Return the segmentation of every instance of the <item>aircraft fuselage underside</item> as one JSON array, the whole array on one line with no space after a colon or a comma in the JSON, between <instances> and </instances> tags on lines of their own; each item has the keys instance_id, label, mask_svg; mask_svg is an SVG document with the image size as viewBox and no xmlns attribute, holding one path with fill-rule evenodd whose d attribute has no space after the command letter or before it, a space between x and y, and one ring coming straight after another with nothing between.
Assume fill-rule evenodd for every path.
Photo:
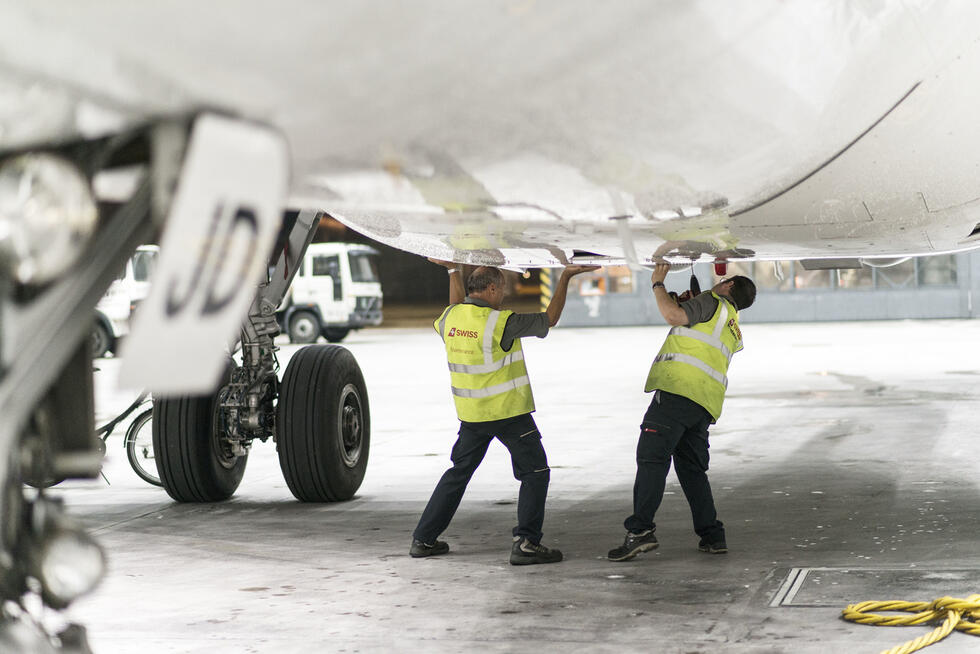
<instances>
[{"instance_id":1,"label":"aircraft fuselage underside","mask_svg":"<svg viewBox=\"0 0 980 654\"><path fill-rule=\"evenodd\" d=\"M137 4L100 0L82 7L10 6L0 27L0 86L13 89L0 140L0 150L208 107L273 126L290 144L290 205L328 212L355 229L390 245L422 255L519 267L563 264L579 253L593 253L599 261L778 259L908 256L960 251L979 246L980 186L976 161L980 140L974 89L980 65L980 6L967 2L866 5L777 2L658 4L638 2L598 11L591 2L568 2L521 7L329 2L270 7L263 3L219 1L202 13L191 0L170 0L149 11ZM237 15L234 34L228 36L227 12Z\"/></svg>"}]
</instances>

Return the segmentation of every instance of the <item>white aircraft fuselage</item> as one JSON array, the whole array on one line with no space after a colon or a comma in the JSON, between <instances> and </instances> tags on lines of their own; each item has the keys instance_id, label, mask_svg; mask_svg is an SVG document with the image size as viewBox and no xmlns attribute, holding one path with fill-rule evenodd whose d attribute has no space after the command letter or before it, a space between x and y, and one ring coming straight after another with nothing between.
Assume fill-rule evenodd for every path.
<instances>
[{"instance_id":1,"label":"white aircraft fuselage","mask_svg":"<svg viewBox=\"0 0 980 654\"><path fill-rule=\"evenodd\" d=\"M592 2L412 3L283 2L94 0L84 3L4 3L0 15L0 150L119 129L123 125L212 108L271 125L284 134L291 148L290 206L322 210L383 243L420 254L465 262L527 267L582 261L714 261L903 256L955 252L980 246L980 123L975 116L980 90L980 5L970 2L635 2L598 5Z\"/></svg>"}]
</instances>

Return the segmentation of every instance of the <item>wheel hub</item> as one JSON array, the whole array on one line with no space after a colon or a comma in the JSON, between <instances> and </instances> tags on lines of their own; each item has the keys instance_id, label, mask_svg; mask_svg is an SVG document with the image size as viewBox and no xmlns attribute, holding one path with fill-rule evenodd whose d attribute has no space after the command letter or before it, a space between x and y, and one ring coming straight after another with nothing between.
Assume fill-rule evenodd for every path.
<instances>
[{"instance_id":1,"label":"wheel hub","mask_svg":"<svg viewBox=\"0 0 980 654\"><path fill-rule=\"evenodd\" d=\"M212 423L211 444L213 453L217 462L223 467L227 469L232 469L236 464L238 457L234 450L233 444L227 436L229 431L225 412L220 401L215 403L214 412Z\"/></svg>"},{"instance_id":2,"label":"wheel hub","mask_svg":"<svg viewBox=\"0 0 980 654\"><path fill-rule=\"evenodd\" d=\"M347 384L341 393L339 418L340 422L339 436L341 441L340 446L344 465L349 468L355 468L360 458L363 442L363 420L360 400L356 387L352 384Z\"/></svg>"}]
</instances>

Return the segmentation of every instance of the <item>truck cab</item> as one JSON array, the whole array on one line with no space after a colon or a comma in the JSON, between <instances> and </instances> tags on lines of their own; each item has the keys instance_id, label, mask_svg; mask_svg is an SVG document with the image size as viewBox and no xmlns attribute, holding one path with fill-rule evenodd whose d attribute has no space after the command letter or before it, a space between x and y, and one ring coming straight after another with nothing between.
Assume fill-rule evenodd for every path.
<instances>
[{"instance_id":1,"label":"truck cab","mask_svg":"<svg viewBox=\"0 0 980 654\"><path fill-rule=\"evenodd\" d=\"M120 339L128 333L131 314L137 304L144 299L149 291L150 280L159 250L157 245L144 245L139 247L127 262L125 267L111 285L96 307L95 322L90 339L92 358L101 358L110 352L115 353Z\"/></svg>"},{"instance_id":2,"label":"truck cab","mask_svg":"<svg viewBox=\"0 0 980 654\"><path fill-rule=\"evenodd\" d=\"M314 243L309 246L277 315L282 329L293 343L313 343L322 335L329 342L341 342L352 329L382 324L382 291L377 268L378 251L368 245L344 243Z\"/></svg>"}]
</instances>

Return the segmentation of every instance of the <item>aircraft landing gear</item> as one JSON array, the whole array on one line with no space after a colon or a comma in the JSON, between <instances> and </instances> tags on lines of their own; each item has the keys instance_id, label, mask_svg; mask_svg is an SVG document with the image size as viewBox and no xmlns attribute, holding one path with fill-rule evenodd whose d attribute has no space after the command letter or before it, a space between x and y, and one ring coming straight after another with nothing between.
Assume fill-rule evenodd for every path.
<instances>
[{"instance_id":1,"label":"aircraft landing gear","mask_svg":"<svg viewBox=\"0 0 980 654\"><path fill-rule=\"evenodd\" d=\"M153 446L163 488L178 502L211 502L229 499L240 483L252 441L276 438L281 467L288 486L297 499L311 503L349 500L359 488L365 473L370 443L370 424L368 398L363 376L351 352L338 345L311 345L298 350L288 364L281 385L278 381L274 339L281 331L274 316L319 222L319 213L304 212L286 217L268 279L260 288L242 328L241 365L230 370L223 385L210 396L155 400L153 418Z\"/></svg>"}]
</instances>

